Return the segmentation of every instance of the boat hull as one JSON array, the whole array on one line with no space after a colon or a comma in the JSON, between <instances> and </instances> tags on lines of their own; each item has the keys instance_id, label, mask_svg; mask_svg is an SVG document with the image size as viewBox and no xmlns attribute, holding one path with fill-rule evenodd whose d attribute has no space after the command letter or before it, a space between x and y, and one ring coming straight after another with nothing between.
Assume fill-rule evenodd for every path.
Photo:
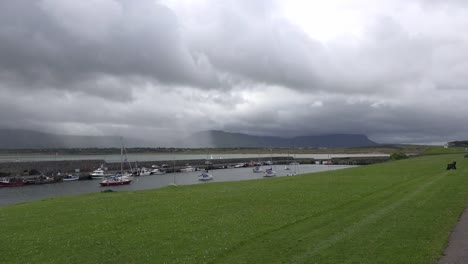
<instances>
[{"instance_id":1,"label":"boat hull","mask_svg":"<svg viewBox=\"0 0 468 264\"><path fill-rule=\"evenodd\" d=\"M79 180L79 177L77 176L73 176L69 178L63 178L63 181L74 181Z\"/></svg>"},{"instance_id":2,"label":"boat hull","mask_svg":"<svg viewBox=\"0 0 468 264\"><path fill-rule=\"evenodd\" d=\"M23 186L27 183L23 182L14 182L4 183L0 182L0 187L16 187Z\"/></svg>"},{"instance_id":3,"label":"boat hull","mask_svg":"<svg viewBox=\"0 0 468 264\"><path fill-rule=\"evenodd\" d=\"M121 180L123 181L118 181L102 182L99 184L102 186L113 186L126 185L130 184L132 180Z\"/></svg>"}]
</instances>

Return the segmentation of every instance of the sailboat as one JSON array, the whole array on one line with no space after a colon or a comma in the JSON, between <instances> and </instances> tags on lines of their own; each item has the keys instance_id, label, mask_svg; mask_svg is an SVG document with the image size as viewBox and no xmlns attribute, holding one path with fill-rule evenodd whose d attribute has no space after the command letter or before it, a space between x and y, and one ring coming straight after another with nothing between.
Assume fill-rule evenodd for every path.
<instances>
[{"instance_id":1,"label":"sailboat","mask_svg":"<svg viewBox=\"0 0 468 264\"><path fill-rule=\"evenodd\" d=\"M201 181L208 181L213 179L213 176L212 175L208 173L208 169L207 169L199 175L198 176L198 180Z\"/></svg>"},{"instance_id":2,"label":"sailboat","mask_svg":"<svg viewBox=\"0 0 468 264\"><path fill-rule=\"evenodd\" d=\"M127 185L131 183L132 181L131 175L124 175L123 170L123 164L124 148L122 138L121 141L122 142L121 149L121 167L120 172L114 175L110 176L104 176L103 180L100 183L101 186L110 186ZM126 157L126 152L125 155Z\"/></svg>"},{"instance_id":3,"label":"sailboat","mask_svg":"<svg viewBox=\"0 0 468 264\"><path fill-rule=\"evenodd\" d=\"M276 171L274 171L272 166L273 162L272 154L271 155L271 164L269 169L268 167L265 171L265 173L264 177L272 177L276 176ZM272 152L272 148L271 151Z\"/></svg>"},{"instance_id":4,"label":"sailboat","mask_svg":"<svg viewBox=\"0 0 468 264\"><path fill-rule=\"evenodd\" d=\"M254 167L253 170L254 173L260 173L264 172L262 168L260 168L262 167L258 165Z\"/></svg>"},{"instance_id":5,"label":"sailboat","mask_svg":"<svg viewBox=\"0 0 468 264\"><path fill-rule=\"evenodd\" d=\"M270 168L269 168L265 170L265 174L264 177L272 177L276 176L276 170L275 172L271 166Z\"/></svg>"},{"instance_id":6,"label":"sailboat","mask_svg":"<svg viewBox=\"0 0 468 264\"><path fill-rule=\"evenodd\" d=\"M286 164L284 168L284 170L290 170L290 168L288 164ZM287 159L289 162L289 150L288 153L288 159Z\"/></svg>"},{"instance_id":7,"label":"sailboat","mask_svg":"<svg viewBox=\"0 0 468 264\"><path fill-rule=\"evenodd\" d=\"M294 155L294 159L295 161L290 163L290 165L293 165L294 167L294 172L287 174L287 176L292 176L297 175L298 171L297 169L299 164L300 163L296 162L296 155Z\"/></svg>"}]
</instances>

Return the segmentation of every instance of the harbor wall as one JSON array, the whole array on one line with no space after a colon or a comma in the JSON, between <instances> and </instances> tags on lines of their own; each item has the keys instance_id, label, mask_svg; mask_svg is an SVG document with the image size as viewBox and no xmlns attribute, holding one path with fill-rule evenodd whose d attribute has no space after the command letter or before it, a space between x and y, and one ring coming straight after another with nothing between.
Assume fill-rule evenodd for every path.
<instances>
[{"instance_id":1,"label":"harbor wall","mask_svg":"<svg viewBox=\"0 0 468 264\"><path fill-rule=\"evenodd\" d=\"M8 162L0 163L0 176L13 175L25 175L30 171L35 170L45 174L51 172L78 173L87 175L94 170L102 166L109 171L116 171L120 170L120 162L107 163L103 160L66 160L64 161L42 161L20 162ZM259 162L264 162L272 159L266 158L259 160L256 158L234 158L230 159L208 159L180 160L151 161L135 162L131 162L132 168L139 167L143 167L150 168L154 165L162 166L166 163L168 172L177 171L188 165L201 169L214 169L230 167L240 163ZM358 157L340 158L324 159L302 158L297 159L286 157L272 157L273 164L288 164L295 161L301 164L324 164L331 161L331 164L338 165L365 165L387 161L389 157ZM124 165L124 170L129 170L130 165L126 162Z\"/></svg>"}]
</instances>

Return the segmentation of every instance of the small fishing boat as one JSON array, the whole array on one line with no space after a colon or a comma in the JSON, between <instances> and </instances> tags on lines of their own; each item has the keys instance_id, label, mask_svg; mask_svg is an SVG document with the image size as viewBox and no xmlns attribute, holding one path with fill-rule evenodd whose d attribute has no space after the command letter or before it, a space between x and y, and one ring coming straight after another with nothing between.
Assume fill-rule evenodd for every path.
<instances>
[{"instance_id":1,"label":"small fishing boat","mask_svg":"<svg viewBox=\"0 0 468 264\"><path fill-rule=\"evenodd\" d=\"M5 177L0 179L0 187L16 187L25 185L26 183L24 180L16 177L10 178Z\"/></svg>"},{"instance_id":2,"label":"small fishing boat","mask_svg":"<svg viewBox=\"0 0 468 264\"><path fill-rule=\"evenodd\" d=\"M79 176L75 175L68 174L63 177L63 181L74 181L79 180Z\"/></svg>"},{"instance_id":3,"label":"small fishing boat","mask_svg":"<svg viewBox=\"0 0 468 264\"><path fill-rule=\"evenodd\" d=\"M154 169L150 171L150 175L159 175L164 174L167 172L165 171L164 170L155 168L156 169Z\"/></svg>"},{"instance_id":4,"label":"small fishing boat","mask_svg":"<svg viewBox=\"0 0 468 264\"><path fill-rule=\"evenodd\" d=\"M189 165L188 165L184 168L180 169L180 172L191 172L196 171L196 168Z\"/></svg>"},{"instance_id":5,"label":"small fishing boat","mask_svg":"<svg viewBox=\"0 0 468 264\"><path fill-rule=\"evenodd\" d=\"M91 178L96 179L101 179L105 176L109 176L111 175L106 175L103 169L101 168L99 168L95 170L90 174Z\"/></svg>"}]
</instances>

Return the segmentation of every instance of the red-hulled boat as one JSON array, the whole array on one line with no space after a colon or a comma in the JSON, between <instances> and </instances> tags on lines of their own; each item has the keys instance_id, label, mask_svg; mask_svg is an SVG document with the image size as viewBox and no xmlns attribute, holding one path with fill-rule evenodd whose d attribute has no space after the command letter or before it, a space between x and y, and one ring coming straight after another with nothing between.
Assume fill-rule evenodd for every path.
<instances>
[{"instance_id":1,"label":"red-hulled boat","mask_svg":"<svg viewBox=\"0 0 468 264\"><path fill-rule=\"evenodd\" d=\"M101 186L110 186L127 185L131 183L132 179L126 176L116 175L114 176L105 176L103 180L100 183Z\"/></svg>"},{"instance_id":2,"label":"red-hulled boat","mask_svg":"<svg viewBox=\"0 0 468 264\"><path fill-rule=\"evenodd\" d=\"M0 179L0 187L16 187L25 185L26 183L23 179L15 178L5 178L7 177Z\"/></svg>"}]
</instances>

